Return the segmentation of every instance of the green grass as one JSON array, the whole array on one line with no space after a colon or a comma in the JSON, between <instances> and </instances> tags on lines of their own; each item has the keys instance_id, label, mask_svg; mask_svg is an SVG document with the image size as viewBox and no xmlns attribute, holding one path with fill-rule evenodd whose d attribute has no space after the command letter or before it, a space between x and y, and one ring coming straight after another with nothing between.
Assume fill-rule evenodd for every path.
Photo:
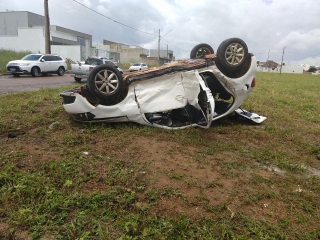
<instances>
[{"instance_id":1,"label":"green grass","mask_svg":"<svg viewBox=\"0 0 320 240\"><path fill-rule=\"evenodd\" d=\"M128 70L129 68L132 64L128 63L120 63L120 68L124 70Z\"/></svg>"},{"instance_id":2,"label":"green grass","mask_svg":"<svg viewBox=\"0 0 320 240\"><path fill-rule=\"evenodd\" d=\"M18 52L10 50L0 49L0 75L4 75L2 74L6 73L6 64L10 61L14 60L18 60L25 56L26 55L32 53L28 51L22 51Z\"/></svg>"},{"instance_id":3,"label":"green grass","mask_svg":"<svg viewBox=\"0 0 320 240\"><path fill-rule=\"evenodd\" d=\"M78 123L72 120L62 108L59 93L68 87L10 94L0 97L0 239L15 239L24 234L34 239L43 237L59 239L292 239L320 239L320 178L309 173L306 166L320 170L320 162L316 157L320 152L320 83L320 77L310 75L257 73L257 86L242 106L267 117L264 123L257 125L225 118L213 123L209 129L194 128L172 131L142 126L134 123L88 124ZM10 132L23 133L16 138L6 138ZM50 124L57 122L56 127L49 129ZM282 172L271 171L276 168Z\"/></svg>"}]
</instances>

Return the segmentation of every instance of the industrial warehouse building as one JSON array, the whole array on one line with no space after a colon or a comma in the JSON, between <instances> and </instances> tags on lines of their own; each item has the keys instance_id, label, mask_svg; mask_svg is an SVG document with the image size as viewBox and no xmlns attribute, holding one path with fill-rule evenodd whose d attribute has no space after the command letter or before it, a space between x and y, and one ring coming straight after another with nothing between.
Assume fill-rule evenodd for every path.
<instances>
[{"instance_id":1,"label":"industrial warehouse building","mask_svg":"<svg viewBox=\"0 0 320 240\"><path fill-rule=\"evenodd\" d=\"M76 31L59 26L54 25L50 25L50 37L51 53L56 54L74 61L83 61L89 56L94 56L107 57L118 63L127 63L131 64L135 62L144 62L151 66L161 65L167 62L174 60L173 51L167 50L150 49L146 49L136 46L104 40L102 44L92 44L92 35ZM45 53L45 17L41 15L26 11L8 11L6 12L0 12L0 49L5 49L17 51L29 51L33 53Z\"/></svg>"},{"instance_id":2,"label":"industrial warehouse building","mask_svg":"<svg viewBox=\"0 0 320 240\"><path fill-rule=\"evenodd\" d=\"M40 15L26 11L8 11L6 12L0 12L0 48L18 51L30 51L34 53L45 53L45 17ZM90 55L90 51L92 44L92 35L87 34L69 29L54 25L50 25L50 33L51 53L58 54L65 58L67 57L76 60L83 60Z\"/></svg>"}]
</instances>

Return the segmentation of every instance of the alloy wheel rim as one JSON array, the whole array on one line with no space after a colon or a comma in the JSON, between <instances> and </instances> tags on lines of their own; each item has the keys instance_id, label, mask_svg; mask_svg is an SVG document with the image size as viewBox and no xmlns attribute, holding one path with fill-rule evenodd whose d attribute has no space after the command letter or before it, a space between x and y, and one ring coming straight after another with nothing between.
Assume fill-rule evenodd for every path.
<instances>
[{"instance_id":1,"label":"alloy wheel rim","mask_svg":"<svg viewBox=\"0 0 320 240\"><path fill-rule=\"evenodd\" d=\"M103 70L99 72L98 72L95 77L95 84L98 90L104 93L113 93L117 89L119 84L119 80L116 74L112 71L107 70Z\"/></svg>"},{"instance_id":2,"label":"alloy wheel rim","mask_svg":"<svg viewBox=\"0 0 320 240\"><path fill-rule=\"evenodd\" d=\"M229 64L233 66L237 66L238 65L243 61L244 57L244 49L242 45L238 43L231 43L227 48L225 52L225 58L228 63Z\"/></svg>"}]
</instances>

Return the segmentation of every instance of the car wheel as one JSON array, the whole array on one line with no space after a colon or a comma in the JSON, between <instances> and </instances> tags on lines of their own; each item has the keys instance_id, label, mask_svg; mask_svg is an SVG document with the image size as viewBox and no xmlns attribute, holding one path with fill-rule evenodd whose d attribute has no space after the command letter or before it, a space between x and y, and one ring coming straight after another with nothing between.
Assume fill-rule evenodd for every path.
<instances>
[{"instance_id":1,"label":"car wheel","mask_svg":"<svg viewBox=\"0 0 320 240\"><path fill-rule=\"evenodd\" d=\"M74 77L75 81L79 83L81 82L82 78Z\"/></svg>"},{"instance_id":2,"label":"car wheel","mask_svg":"<svg viewBox=\"0 0 320 240\"><path fill-rule=\"evenodd\" d=\"M245 62L248 55L248 49L246 43L242 40L238 38L231 38L222 42L219 46L217 52L217 58L218 64L219 64L223 67L229 70L236 70L240 68Z\"/></svg>"},{"instance_id":3,"label":"car wheel","mask_svg":"<svg viewBox=\"0 0 320 240\"><path fill-rule=\"evenodd\" d=\"M19 77L20 75L21 74L13 73L14 78L15 77Z\"/></svg>"},{"instance_id":4,"label":"car wheel","mask_svg":"<svg viewBox=\"0 0 320 240\"><path fill-rule=\"evenodd\" d=\"M102 100L108 100L120 94L123 86L123 80L122 76L116 68L112 66L108 65L102 65L95 67L90 73L87 80L87 86L90 92L96 97Z\"/></svg>"},{"instance_id":5,"label":"car wheel","mask_svg":"<svg viewBox=\"0 0 320 240\"><path fill-rule=\"evenodd\" d=\"M33 67L31 71L31 73L33 77L38 77L40 74L40 69L37 67Z\"/></svg>"},{"instance_id":6,"label":"car wheel","mask_svg":"<svg viewBox=\"0 0 320 240\"><path fill-rule=\"evenodd\" d=\"M65 69L63 67L59 67L58 72L57 70L57 74L60 76L63 76L65 72Z\"/></svg>"},{"instance_id":7,"label":"car wheel","mask_svg":"<svg viewBox=\"0 0 320 240\"><path fill-rule=\"evenodd\" d=\"M190 54L190 59L204 58L205 56L206 55L211 54L215 53L214 52L213 48L210 45L203 43L195 46L192 50Z\"/></svg>"}]
</instances>

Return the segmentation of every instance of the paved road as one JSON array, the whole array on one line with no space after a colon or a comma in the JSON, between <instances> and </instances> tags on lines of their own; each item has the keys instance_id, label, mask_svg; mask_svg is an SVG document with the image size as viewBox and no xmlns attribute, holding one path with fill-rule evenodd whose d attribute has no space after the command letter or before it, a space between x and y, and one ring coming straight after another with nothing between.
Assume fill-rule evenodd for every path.
<instances>
[{"instance_id":1,"label":"paved road","mask_svg":"<svg viewBox=\"0 0 320 240\"><path fill-rule=\"evenodd\" d=\"M65 76L51 75L36 77L27 76L14 77L10 75L8 75L0 76L0 96L6 94L6 93L10 93L22 91L30 91L37 90L41 88L51 88L70 85L76 83L72 77L68 74L63 75ZM81 82L85 83L86 79Z\"/></svg>"}]
</instances>

